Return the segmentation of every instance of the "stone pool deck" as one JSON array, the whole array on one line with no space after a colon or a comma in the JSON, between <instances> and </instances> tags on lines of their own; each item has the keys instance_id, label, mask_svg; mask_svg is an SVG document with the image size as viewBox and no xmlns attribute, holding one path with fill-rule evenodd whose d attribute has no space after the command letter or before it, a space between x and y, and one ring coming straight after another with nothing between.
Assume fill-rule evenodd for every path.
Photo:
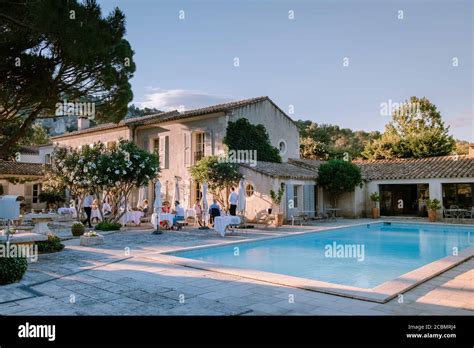
<instances>
[{"instance_id":1,"label":"stone pool deck","mask_svg":"<svg viewBox=\"0 0 474 348\"><path fill-rule=\"evenodd\" d=\"M160 235L151 235L151 229L133 229L105 234L105 244L94 247L80 247L78 239L67 240L65 251L40 256L38 262L31 264L23 280L19 283L0 287L0 315L474 315L474 258L469 260L404 293L402 302L399 297L381 304L282 286L251 279L159 262L156 257L157 253L194 246L281 235L358 223L375 221L360 219L318 223L313 226L272 228L260 228L238 231L236 235L221 238L212 230L199 230L191 227L181 231L167 231Z\"/></svg>"}]
</instances>

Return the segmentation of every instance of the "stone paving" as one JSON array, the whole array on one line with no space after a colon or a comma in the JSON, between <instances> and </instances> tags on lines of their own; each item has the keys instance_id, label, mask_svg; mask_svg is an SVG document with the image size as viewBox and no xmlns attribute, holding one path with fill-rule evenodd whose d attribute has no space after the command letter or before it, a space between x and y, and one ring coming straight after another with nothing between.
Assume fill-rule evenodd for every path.
<instances>
[{"instance_id":1,"label":"stone paving","mask_svg":"<svg viewBox=\"0 0 474 348\"><path fill-rule=\"evenodd\" d=\"M474 315L474 258L404 293L402 304L398 298L384 304L379 304L277 285L240 277L156 262L152 256L157 253L192 246L266 237L367 221L360 219L318 224L310 227L257 228L221 238L212 230L205 231L191 228L181 231L171 231L158 235L152 235L150 230L131 229L106 234L106 244L92 248L80 247L76 238L65 241L66 247L63 252L41 255L38 262L31 264L22 282L0 287L0 315L7 315L391 315Z\"/></svg>"}]
</instances>

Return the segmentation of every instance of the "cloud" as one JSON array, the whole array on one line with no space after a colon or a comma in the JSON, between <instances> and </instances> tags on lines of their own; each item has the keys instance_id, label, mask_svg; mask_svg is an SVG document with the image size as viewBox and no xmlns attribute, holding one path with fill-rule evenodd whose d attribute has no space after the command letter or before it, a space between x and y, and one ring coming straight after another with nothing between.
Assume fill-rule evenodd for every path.
<instances>
[{"instance_id":1,"label":"cloud","mask_svg":"<svg viewBox=\"0 0 474 348\"><path fill-rule=\"evenodd\" d=\"M452 119L448 119L446 122L451 128L455 128L472 127L473 123L473 119L472 116L459 116L461 117L456 117Z\"/></svg>"},{"instance_id":2,"label":"cloud","mask_svg":"<svg viewBox=\"0 0 474 348\"><path fill-rule=\"evenodd\" d=\"M154 107L160 110L166 111L175 110L181 110L184 106L184 110L189 110L206 106L228 102L238 98L227 96L217 95L195 90L177 89L167 90L159 88L150 88L152 92L145 94L144 101L137 102L138 106L142 108L146 107L150 108Z\"/></svg>"}]
</instances>

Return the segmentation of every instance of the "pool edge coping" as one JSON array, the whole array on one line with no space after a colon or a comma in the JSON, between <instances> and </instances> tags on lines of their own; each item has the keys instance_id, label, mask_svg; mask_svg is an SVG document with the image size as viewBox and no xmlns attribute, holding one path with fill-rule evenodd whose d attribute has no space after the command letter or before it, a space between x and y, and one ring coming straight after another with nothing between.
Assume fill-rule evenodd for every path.
<instances>
[{"instance_id":1,"label":"pool edge coping","mask_svg":"<svg viewBox=\"0 0 474 348\"><path fill-rule=\"evenodd\" d=\"M301 289L361 300L379 303L385 303L419 285L474 257L474 245L467 248L455 255L450 255L422 266L372 288L362 288L322 281L276 273L232 266L221 265L203 261L171 255L172 253L196 250L207 248L225 247L253 242L284 238L312 233L316 233L371 224L378 224L386 222L400 222L396 221L375 221L345 226L329 227L324 229L296 232L286 235L272 236L255 239L247 239L216 244L208 244L160 252L144 257L161 262L175 264L185 267L198 269L225 274ZM417 222L401 222L406 224L420 224ZM469 226L464 224L455 227ZM448 224L435 224L439 226Z\"/></svg>"}]
</instances>

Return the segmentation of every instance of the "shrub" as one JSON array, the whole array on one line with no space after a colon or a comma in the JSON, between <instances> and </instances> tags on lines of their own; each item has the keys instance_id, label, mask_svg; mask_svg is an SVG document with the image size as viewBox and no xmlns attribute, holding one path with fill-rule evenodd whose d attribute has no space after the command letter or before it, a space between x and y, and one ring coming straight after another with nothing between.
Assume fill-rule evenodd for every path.
<instances>
[{"instance_id":1,"label":"shrub","mask_svg":"<svg viewBox=\"0 0 474 348\"><path fill-rule=\"evenodd\" d=\"M379 202L380 200L380 196L378 192L373 192L369 197L371 201L375 202Z\"/></svg>"},{"instance_id":2,"label":"shrub","mask_svg":"<svg viewBox=\"0 0 474 348\"><path fill-rule=\"evenodd\" d=\"M83 224L79 222L77 222L73 224L71 228L72 235L78 237L84 234L85 230L85 228Z\"/></svg>"},{"instance_id":3,"label":"shrub","mask_svg":"<svg viewBox=\"0 0 474 348\"><path fill-rule=\"evenodd\" d=\"M347 192L353 192L357 185L362 185L362 177L360 168L351 162L340 160L331 160L319 166L317 183L325 189L332 197L334 207L337 207L337 200L340 195Z\"/></svg>"},{"instance_id":4,"label":"shrub","mask_svg":"<svg viewBox=\"0 0 474 348\"><path fill-rule=\"evenodd\" d=\"M28 263L26 257L0 257L0 285L10 284L21 280L26 271L28 267Z\"/></svg>"},{"instance_id":5,"label":"shrub","mask_svg":"<svg viewBox=\"0 0 474 348\"><path fill-rule=\"evenodd\" d=\"M440 201L438 199L434 199L432 200L428 199L426 202L426 205L429 210L437 210L441 209L442 206Z\"/></svg>"},{"instance_id":6,"label":"shrub","mask_svg":"<svg viewBox=\"0 0 474 348\"><path fill-rule=\"evenodd\" d=\"M123 226L119 223L105 220L97 224L95 227L96 230L104 231L108 231L119 230Z\"/></svg>"},{"instance_id":7,"label":"shrub","mask_svg":"<svg viewBox=\"0 0 474 348\"><path fill-rule=\"evenodd\" d=\"M52 234L48 234L48 240L46 241L41 241L36 243L38 250L39 253L50 253L62 251L64 249L64 245L61 242L60 238Z\"/></svg>"}]
</instances>

